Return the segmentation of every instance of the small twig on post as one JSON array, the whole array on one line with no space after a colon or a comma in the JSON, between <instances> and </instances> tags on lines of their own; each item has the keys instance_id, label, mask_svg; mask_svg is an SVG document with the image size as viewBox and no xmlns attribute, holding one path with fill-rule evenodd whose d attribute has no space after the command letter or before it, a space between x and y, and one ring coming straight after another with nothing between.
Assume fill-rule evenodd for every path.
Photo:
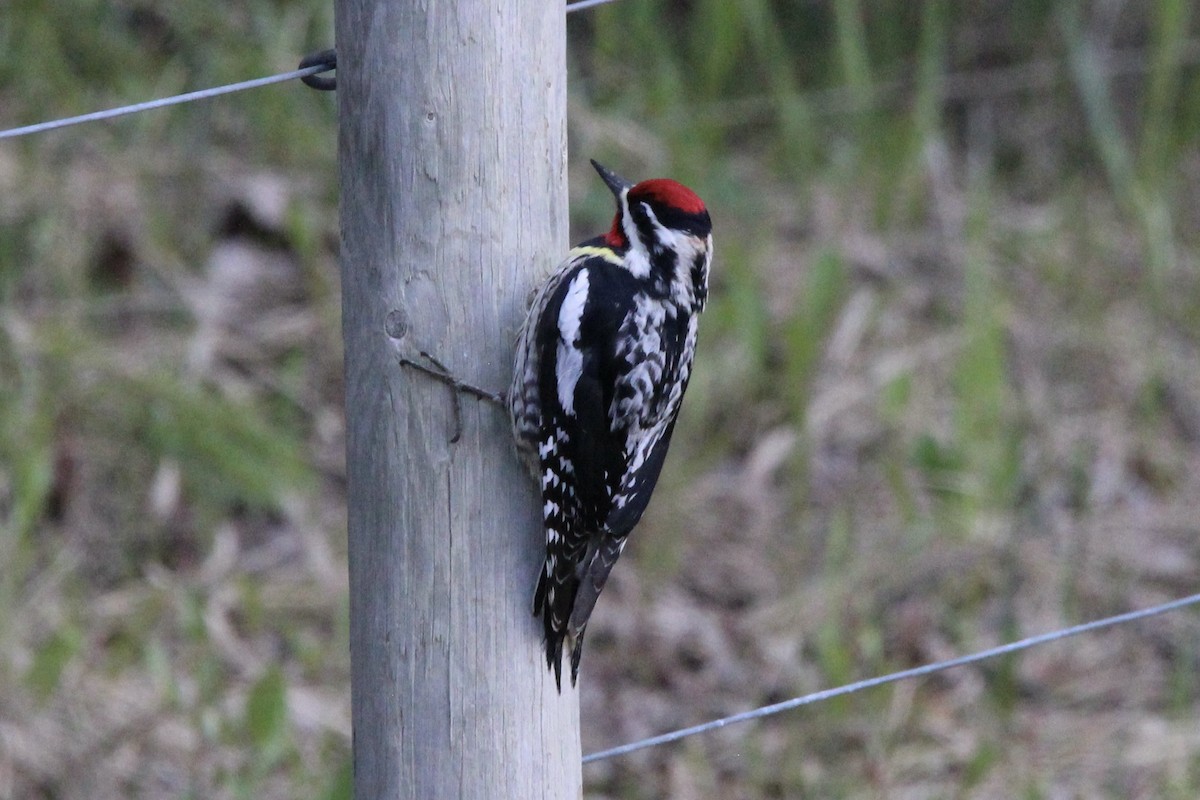
<instances>
[{"instance_id":1,"label":"small twig on post","mask_svg":"<svg viewBox=\"0 0 1200 800\"><path fill-rule=\"evenodd\" d=\"M419 351L419 355L429 361L434 366L430 367L403 356L398 359L401 365L413 368L449 386L458 391L495 404L503 411L507 408L506 394L502 392L492 392L457 379L440 361L425 351Z\"/></svg>"},{"instance_id":2,"label":"small twig on post","mask_svg":"<svg viewBox=\"0 0 1200 800\"><path fill-rule=\"evenodd\" d=\"M452 388L452 404L454 420L454 432L449 440L449 444L455 444L461 439L462 429L461 403L459 393L464 393L495 404L503 411L508 407L504 393L494 393L455 378L447 367L432 355L424 351L418 351L420 356L430 362L434 366L428 366L403 356L398 357L400 365L415 369Z\"/></svg>"}]
</instances>

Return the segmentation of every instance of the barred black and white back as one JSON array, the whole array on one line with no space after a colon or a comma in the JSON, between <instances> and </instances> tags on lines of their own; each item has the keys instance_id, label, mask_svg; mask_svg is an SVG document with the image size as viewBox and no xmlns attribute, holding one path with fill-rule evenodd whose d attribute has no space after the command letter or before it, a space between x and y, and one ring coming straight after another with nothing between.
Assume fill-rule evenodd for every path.
<instances>
[{"instance_id":1,"label":"barred black and white back","mask_svg":"<svg viewBox=\"0 0 1200 800\"><path fill-rule=\"evenodd\" d=\"M660 473L693 362L698 316L705 306L712 253L711 221L702 200L689 189L669 179L654 179L632 185L592 161L618 201L612 230L573 249L552 276L539 288L519 334L509 404L517 446L541 488L547 553L534 596L534 614L543 616L547 661L560 685L564 642L571 649L571 683L576 681L586 625L598 597L632 529L641 518Z\"/></svg>"}]
</instances>

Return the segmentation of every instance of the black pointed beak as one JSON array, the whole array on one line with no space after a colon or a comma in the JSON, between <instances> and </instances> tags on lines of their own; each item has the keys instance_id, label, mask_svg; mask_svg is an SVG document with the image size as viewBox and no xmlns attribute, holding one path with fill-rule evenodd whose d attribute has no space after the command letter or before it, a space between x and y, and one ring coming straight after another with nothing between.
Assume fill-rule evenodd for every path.
<instances>
[{"instance_id":1,"label":"black pointed beak","mask_svg":"<svg viewBox=\"0 0 1200 800\"><path fill-rule=\"evenodd\" d=\"M622 192L632 186L632 184L615 173L603 166L593 159L590 162L613 194L619 200Z\"/></svg>"}]
</instances>

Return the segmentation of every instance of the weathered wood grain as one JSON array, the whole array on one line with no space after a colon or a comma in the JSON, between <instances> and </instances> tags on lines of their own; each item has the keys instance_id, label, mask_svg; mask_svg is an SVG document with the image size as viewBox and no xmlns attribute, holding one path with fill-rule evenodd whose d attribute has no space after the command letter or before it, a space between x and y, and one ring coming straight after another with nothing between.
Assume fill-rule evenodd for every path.
<instances>
[{"instance_id":1,"label":"weathered wood grain","mask_svg":"<svg viewBox=\"0 0 1200 800\"><path fill-rule=\"evenodd\" d=\"M519 469L505 416L490 404L462 397L462 439L450 444L455 426L450 389L397 364L399 355L428 350L465 380L497 390L507 387L513 342L529 289L566 253L565 26L563 4L544 0L337 0L339 146L346 395L355 789L358 798L576 798L581 794L577 696L569 688L559 697L545 664L529 602L543 545L534 486Z\"/></svg>"}]
</instances>

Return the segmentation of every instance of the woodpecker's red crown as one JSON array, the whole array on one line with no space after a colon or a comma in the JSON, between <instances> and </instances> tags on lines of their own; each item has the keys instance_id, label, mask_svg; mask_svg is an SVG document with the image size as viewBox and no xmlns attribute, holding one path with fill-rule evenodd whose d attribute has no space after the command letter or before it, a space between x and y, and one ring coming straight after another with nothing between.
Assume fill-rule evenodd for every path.
<instances>
[{"instance_id":1,"label":"woodpecker's red crown","mask_svg":"<svg viewBox=\"0 0 1200 800\"><path fill-rule=\"evenodd\" d=\"M704 203L694 191L674 180L666 178L653 178L633 184L593 160L591 162L617 200L617 209L611 229L604 236L606 243L613 248L622 249L629 246L624 217L627 212L642 217L637 210L643 205L647 206L662 225L703 237L711 233L711 221Z\"/></svg>"},{"instance_id":2,"label":"woodpecker's red crown","mask_svg":"<svg viewBox=\"0 0 1200 800\"><path fill-rule=\"evenodd\" d=\"M629 203L647 202L654 206L667 207L688 214L698 215L706 212L706 207L700 197L687 187L671 179L663 178L656 178L643 181L632 187L629 192Z\"/></svg>"}]
</instances>

